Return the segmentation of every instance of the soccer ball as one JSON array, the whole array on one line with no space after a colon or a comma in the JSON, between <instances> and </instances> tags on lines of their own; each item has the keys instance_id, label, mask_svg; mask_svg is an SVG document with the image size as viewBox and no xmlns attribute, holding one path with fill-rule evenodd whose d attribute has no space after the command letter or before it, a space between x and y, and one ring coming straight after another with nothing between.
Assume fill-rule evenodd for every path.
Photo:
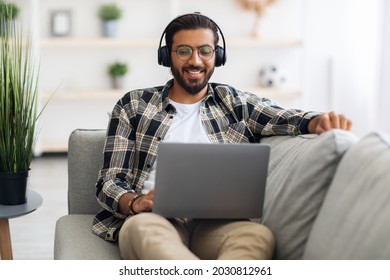
<instances>
[{"instance_id":1,"label":"soccer ball","mask_svg":"<svg viewBox=\"0 0 390 280\"><path fill-rule=\"evenodd\" d=\"M283 85L286 81L286 77L282 74L280 72L277 67L273 65L262 67L259 74L259 80L260 86L265 87L279 87Z\"/></svg>"}]
</instances>

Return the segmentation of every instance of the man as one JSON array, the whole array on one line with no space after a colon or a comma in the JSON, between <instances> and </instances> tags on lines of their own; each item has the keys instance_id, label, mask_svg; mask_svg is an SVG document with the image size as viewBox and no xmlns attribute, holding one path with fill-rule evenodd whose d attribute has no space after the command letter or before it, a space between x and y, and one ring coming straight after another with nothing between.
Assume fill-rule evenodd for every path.
<instances>
[{"instance_id":1,"label":"man","mask_svg":"<svg viewBox=\"0 0 390 280\"><path fill-rule=\"evenodd\" d=\"M351 129L351 121L340 115L333 113L320 114L280 108L269 100L249 93L243 93L229 86L209 82L215 67L226 63L225 42L223 48L218 45L218 30L224 40L220 28L209 18L196 13L181 16L172 21L164 31L160 41L159 54L159 64L171 67L173 78L165 86L128 92L115 106L110 120L104 153L104 161L97 184L97 197L103 209L94 219L93 232L106 240L113 241L118 240L122 258L140 259L268 259L272 257L275 241L269 229L260 224L244 220L240 221L210 221L177 219L169 220L151 212L153 205L155 168L159 142L251 143L258 142L263 136L282 135L295 135L305 133L315 133L319 134L332 128ZM165 34L166 46L161 47L161 41Z\"/></svg>"}]
</instances>

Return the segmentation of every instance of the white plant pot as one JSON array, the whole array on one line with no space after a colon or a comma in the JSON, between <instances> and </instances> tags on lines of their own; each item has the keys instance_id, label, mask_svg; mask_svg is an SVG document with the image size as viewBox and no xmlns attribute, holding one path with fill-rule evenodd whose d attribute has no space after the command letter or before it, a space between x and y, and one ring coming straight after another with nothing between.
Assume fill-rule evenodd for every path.
<instances>
[{"instance_id":1,"label":"white plant pot","mask_svg":"<svg viewBox=\"0 0 390 280\"><path fill-rule=\"evenodd\" d=\"M103 36L106 37L116 37L117 33L117 29L118 21L116 20L107 20L109 21L104 21L102 22L103 26Z\"/></svg>"},{"instance_id":2,"label":"white plant pot","mask_svg":"<svg viewBox=\"0 0 390 280\"><path fill-rule=\"evenodd\" d=\"M124 77L122 76L118 76L120 77L111 77L112 88L115 89L122 89L124 86Z\"/></svg>"}]
</instances>

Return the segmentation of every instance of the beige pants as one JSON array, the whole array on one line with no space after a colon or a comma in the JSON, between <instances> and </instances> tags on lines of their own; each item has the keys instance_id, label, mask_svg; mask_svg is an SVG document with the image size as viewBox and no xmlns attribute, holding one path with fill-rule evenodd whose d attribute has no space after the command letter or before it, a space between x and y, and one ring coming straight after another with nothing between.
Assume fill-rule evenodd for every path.
<instances>
[{"instance_id":1,"label":"beige pants","mask_svg":"<svg viewBox=\"0 0 390 280\"><path fill-rule=\"evenodd\" d=\"M127 219L120 231L119 236L119 246L122 259L140 259L144 260L157 259L187 260L192 259L228 259L232 260L263 259L272 259L275 242L274 238L270 230L263 225L245 220L195 220L187 221L179 219L168 220L154 213L142 213Z\"/></svg>"}]
</instances>

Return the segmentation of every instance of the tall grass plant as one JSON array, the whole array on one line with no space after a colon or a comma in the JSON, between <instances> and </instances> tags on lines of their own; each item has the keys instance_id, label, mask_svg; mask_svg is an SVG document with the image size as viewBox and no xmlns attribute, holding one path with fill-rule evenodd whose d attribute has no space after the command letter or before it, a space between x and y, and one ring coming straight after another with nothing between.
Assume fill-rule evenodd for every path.
<instances>
[{"instance_id":1,"label":"tall grass plant","mask_svg":"<svg viewBox=\"0 0 390 280\"><path fill-rule=\"evenodd\" d=\"M38 111L38 96L39 64L34 53L31 34L25 35L22 26L18 22L8 23L7 12L0 14L0 24L7 27L0 44L0 172L6 172L11 173L28 171L33 158L36 139L36 128L38 119L41 112Z\"/></svg>"}]
</instances>

